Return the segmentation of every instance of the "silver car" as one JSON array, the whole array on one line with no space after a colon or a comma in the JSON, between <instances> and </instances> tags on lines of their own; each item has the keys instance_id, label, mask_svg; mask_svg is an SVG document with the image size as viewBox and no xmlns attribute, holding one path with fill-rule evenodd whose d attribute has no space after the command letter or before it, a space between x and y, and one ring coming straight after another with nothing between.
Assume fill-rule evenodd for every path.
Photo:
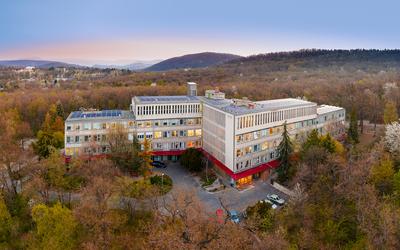
<instances>
[{"instance_id":1,"label":"silver car","mask_svg":"<svg viewBox=\"0 0 400 250\"><path fill-rule=\"evenodd\" d=\"M284 205L285 202L286 201L277 195L275 194L268 194L267 197L267 199L273 203L281 206Z\"/></svg>"}]
</instances>

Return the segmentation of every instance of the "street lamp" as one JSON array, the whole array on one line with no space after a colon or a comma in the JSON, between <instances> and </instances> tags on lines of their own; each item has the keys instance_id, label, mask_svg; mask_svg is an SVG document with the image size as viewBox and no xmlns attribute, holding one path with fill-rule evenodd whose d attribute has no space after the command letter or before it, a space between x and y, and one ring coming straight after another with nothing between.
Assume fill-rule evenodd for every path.
<instances>
[{"instance_id":1,"label":"street lamp","mask_svg":"<svg viewBox=\"0 0 400 250\"><path fill-rule=\"evenodd\" d=\"M162 186L162 190L163 188L163 179L164 173L161 174Z\"/></svg>"}]
</instances>

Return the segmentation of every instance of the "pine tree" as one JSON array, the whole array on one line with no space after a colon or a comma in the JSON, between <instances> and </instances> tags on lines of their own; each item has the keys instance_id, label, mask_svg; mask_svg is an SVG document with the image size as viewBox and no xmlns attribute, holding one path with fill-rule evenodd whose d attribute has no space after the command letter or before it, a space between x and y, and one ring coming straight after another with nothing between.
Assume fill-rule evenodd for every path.
<instances>
[{"instance_id":1,"label":"pine tree","mask_svg":"<svg viewBox=\"0 0 400 250\"><path fill-rule=\"evenodd\" d=\"M350 123L348 131L348 137L350 142L355 144L359 142L358 126L356 110L355 112L354 108L351 112L350 117Z\"/></svg>"},{"instance_id":2,"label":"pine tree","mask_svg":"<svg viewBox=\"0 0 400 250\"><path fill-rule=\"evenodd\" d=\"M289 134L287 130L287 125L285 121L283 128L282 139L279 145L277 150L278 152L278 159L280 163L280 164L277 170L279 180L281 181L285 181L289 179L290 158L290 157L293 152L293 145L290 139Z\"/></svg>"},{"instance_id":3,"label":"pine tree","mask_svg":"<svg viewBox=\"0 0 400 250\"><path fill-rule=\"evenodd\" d=\"M303 152L308 150L310 147L315 146L321 146L321 139L320 137L317 129L313 129L308 136L306 141L303 145Z\"/></svg>"}]
</instances>

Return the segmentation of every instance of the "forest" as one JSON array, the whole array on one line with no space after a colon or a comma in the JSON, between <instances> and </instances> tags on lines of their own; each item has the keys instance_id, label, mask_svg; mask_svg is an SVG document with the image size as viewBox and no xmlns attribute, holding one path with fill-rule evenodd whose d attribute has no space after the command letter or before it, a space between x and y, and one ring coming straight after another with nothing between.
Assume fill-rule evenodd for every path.
<instances>
[{"instance_id":1,"label":"forest","mask_svg":"<svg viewBox=\"0 0 400 250\"><path fill-rule=\"evenodd\" d=\"M399 51L310 51L262 55L243 58L210 68L161 72L135 72L114 70L74 69L67 70L69 80L54 84L54 77L65 71L60 69L36 69L30 76L22 77L11 68L1 69L0 82L5 88L0 94L0 232L0 249L400 249L400 127L398 117L400 106ZM63 146L64 121L70 112L82 108L107 109L128 109L132 97L136 95L185 95L187 80L199 83L200 95L205 89L217 87L229 97L246 97L255 100L289 97L304 97L310 101L346 107L348 121L347 140L339 142L314 131L303 143L287 150L291 142L281 148L286 152L282 182L295 191L295 196L279 211L259 203L248 207L246 221L238 226L226 217L220 218L214 213L210 214L189 190L176 190L170 193L174 202L165 202L163 191L148 174L149 158L146 149L142 151L133 145L115 149L111 158L97 160L75 159L67 166L59 151ZM140 169L140 176L135 180L121 162L128 162ZM28 83L21 79L31 76L37 80ZM369 133L372 139L365 143L362 138ZM32 138L38 139L31 146L27 146Z\"/></svg>"}]
</instances>

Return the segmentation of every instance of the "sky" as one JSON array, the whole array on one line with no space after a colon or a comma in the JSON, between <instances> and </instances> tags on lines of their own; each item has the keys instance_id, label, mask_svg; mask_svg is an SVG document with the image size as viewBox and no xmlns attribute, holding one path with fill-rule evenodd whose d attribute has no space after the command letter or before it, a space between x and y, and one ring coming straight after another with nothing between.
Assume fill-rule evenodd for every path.
<instances>
[{"instance_id":1,"label":"sky","mask_svg":"<svg viewBox=\"0 0 400 250\"><path fill-rule=\"evenodd\" d=\"M0 0L0 60L19 59L38 59L57 60L88 65L97 63L106 64L124 64L139 60L154 60L207 51L230 53L244 56L279 51L288 51L306 48L346 49L357 48L400 48L400 1L390 0L373 1L369 0L228 0L64 0Z\"/></svg>"}]
</instances>

